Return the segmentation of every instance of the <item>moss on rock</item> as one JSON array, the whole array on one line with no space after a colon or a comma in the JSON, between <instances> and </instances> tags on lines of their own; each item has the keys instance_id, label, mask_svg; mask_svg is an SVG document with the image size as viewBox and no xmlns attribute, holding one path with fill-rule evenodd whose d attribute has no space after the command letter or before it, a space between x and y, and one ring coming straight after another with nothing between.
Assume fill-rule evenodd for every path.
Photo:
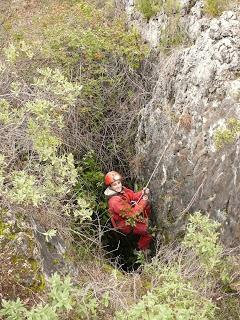
<instances>
[{"instance_id":1,"label":"moss on rock","mask_svg":"<svg viewBox=\"0 0 240 320\"><path fill-rule=\"evenodd\" d=\"M19 220L8 212L2 212L0 219L0 250L1 270L0 274L1 292L4 299L14 299L17 297L24 298L32 296L41 291L45 288L45 277L41 270L41 265L37 258L38 249L33 235L30 229L26 227L26 222L22 223L23 221Z\"/></svg>"}]
</instances>

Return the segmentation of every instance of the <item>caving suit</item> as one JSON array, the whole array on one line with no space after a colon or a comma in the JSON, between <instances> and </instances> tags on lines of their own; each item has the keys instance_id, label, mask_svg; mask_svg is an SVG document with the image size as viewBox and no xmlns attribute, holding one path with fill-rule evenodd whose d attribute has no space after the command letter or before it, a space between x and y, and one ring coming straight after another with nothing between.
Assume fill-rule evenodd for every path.
<instances>
[{"instance_id":1,"label":"caving suit","mask_svg":"<svg viewBox=\"0 0 240 320\"><path fill-rule=\"evenodd\" d=\"M141 236L140 237L137 244L138 245L138 249L143 250L148 249L152 240L152 236L148 232L148 218L150 214L150 210L149 201L141 199L138 203L136 203L142 195L142 191L136 193L129 189L124 186L121 192L117 192L113 191L109 186L104 193L108 199L108 209L111 220L113 227L126 234L133 232L133 234Z\"/></svg>"}]
</instances>

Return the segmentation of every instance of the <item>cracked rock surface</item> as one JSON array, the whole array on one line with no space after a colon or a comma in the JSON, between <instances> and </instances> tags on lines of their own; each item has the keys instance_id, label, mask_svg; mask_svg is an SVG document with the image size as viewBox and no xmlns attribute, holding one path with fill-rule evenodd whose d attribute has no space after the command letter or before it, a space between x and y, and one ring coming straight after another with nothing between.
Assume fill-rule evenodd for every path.
<instances>
[{"instance_id":1,"label":"cracked rock surface","mask_svg":"<svg viewBox=\"0 0 240 320\"><path fill-rule=\"evenodd\" d=\"M222 223L222 237L227 245L238 245L240 238L240 151L239 128L229 128L229 122L232 118L238 126L240 119L240 22L238 10L226 11L220 17L206 20L199 12L201 1L197 1L189 10L185 19L194 41L189 47L176 49L169 57L159 57L159 66L158 79L151 102L143 108L140 113L137 143L138 158L142 161L140 175L147 181L180 119L180 126L174 135L155 176L150 185L157 221L169 230L169 234L174 235L180 230L184 217L190 212L201 210ZM218 132L222 133L221 147L217 146L216 137ZM230 140L223 135L226 130L231 130L233 136ZM154 42L159 41L156 36Z\"/></svg>"}]
</instances>

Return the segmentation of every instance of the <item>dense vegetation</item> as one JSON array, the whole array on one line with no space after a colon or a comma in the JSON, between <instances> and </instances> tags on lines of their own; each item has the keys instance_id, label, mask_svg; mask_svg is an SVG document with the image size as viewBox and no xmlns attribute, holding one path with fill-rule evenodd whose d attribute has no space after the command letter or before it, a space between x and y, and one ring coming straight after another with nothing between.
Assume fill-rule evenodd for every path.
<instances>
[{"instance_id":1,"label":"dense vegetation","mask_svg":"<svg viewBox=\"0 0 240 320\"><path fill-rule=\"evenodd\" d=\"M236 300L238 290L234 286L238 262L225 253L219 241L219 225L200 213L191 216L182 243L160 244L156 242L156 254L150 262L139 252L135 258L139 266L138 272L126 273L105 247L106 243L103 239L110 230L103 192L103 173L110 169L118 169L131 179L140 160L134 157L134 142L138 112L151 96L154 79L154 67L148 47L141 40L137 31L127 27L121 11L114 7L111 1L55 0L40 1L3 1L0 11L1 26L0 79L0 202L1 206L0 217L0 278L1 316L8 320L33 319L167 319L222 319L218 307L235 320L239 312ZM38 235L50 251L53 247L56 236L64 240L63 256L53 256L52 266L58 270L47 280L40 259L41 247L36 241ZM182 42L166 36L165 46L177 45ZM148 3L157 3L141 1L139 11ZM233 139L236 130L232 128Z\"/></svg>"}]
</instances>

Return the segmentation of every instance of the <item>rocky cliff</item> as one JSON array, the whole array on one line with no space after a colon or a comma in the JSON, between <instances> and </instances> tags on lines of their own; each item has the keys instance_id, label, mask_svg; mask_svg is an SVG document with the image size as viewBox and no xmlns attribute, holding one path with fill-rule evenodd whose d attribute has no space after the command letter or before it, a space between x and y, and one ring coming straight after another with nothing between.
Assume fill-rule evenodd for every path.
<instances>
[{"instance_id":1,"label":"rocky cliff","mask_svg":"<svg viewBox=\"0 0 240 320\"><path fill-rule=\"evenodd\" d=\"M214 18L204 13L204 3L200 1L182 1L179 11L179 20L188 39L184 44L168 50L168 54L159 54L158 79L151 101L140 112L137 142L137 154L142 163L140 173L147 180L150 176L167 143L172 140L150 185L153 203L158 223L170 230L169 234L175 234L180 230L187 213L201 210L222 223L222 237L226 244L231 245L239 244L240 236L240 220L239 216L240 204L240 158L239 154L240 148L239 134L240 130L240 23L238 6L234 4L219 16ZM169 25L169 16L162 12L146 21L135 9L133 2L127 0L126 7L130 23L136 25L144 38L153 47L158 48L161 44L163 33ZM175 135L171 136L177 125Z\"/></svg>"}]
</instances>

